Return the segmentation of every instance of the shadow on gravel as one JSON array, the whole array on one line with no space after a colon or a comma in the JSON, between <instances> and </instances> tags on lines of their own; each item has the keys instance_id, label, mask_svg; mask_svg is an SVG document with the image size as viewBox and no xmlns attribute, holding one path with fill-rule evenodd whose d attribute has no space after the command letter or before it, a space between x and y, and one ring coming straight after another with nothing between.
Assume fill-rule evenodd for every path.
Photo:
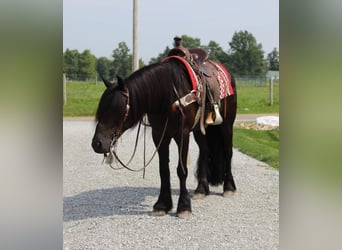
<instances>
[{"instance_id":1,"label":"shadow on gravel","mask_svg":"<svg viewBox=\"0 0 342 250\"><path fill-rule=\"evenodd\" d=\"M159 188L139 187L116 187L108 189L101 189L83 192L74 196L66 197L63 198L63 221L72 221L90 218L95 218L116 215L147 215L151 213L154 202L156 202L159 194ZM146 201L147 196L153 196L153 204ZM180 190L172 190L172 194L178 194Z\"/></svg>"}]
</instances>

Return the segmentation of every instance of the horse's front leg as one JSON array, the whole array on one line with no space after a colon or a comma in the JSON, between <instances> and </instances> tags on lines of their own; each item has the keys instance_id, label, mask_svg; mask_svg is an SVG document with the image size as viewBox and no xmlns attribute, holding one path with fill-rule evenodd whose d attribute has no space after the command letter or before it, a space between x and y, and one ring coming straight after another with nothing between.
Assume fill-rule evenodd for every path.
<instances>
[{"instance_id":1,"label":"horse's front leg","mask_svg":"<svg viewBox=\"0 0 342 250\"><path fill-rule=\"evenodd\" d=\"M179 151L179 161L177 169L177 174L179 178L180 182L180 193L178 203L177 212L177 216L181 218L185 218L189 216L192 212L191 207L191 202L189 194L186 185L186 181L188 173L187 164L187 159L189 143L189 133L184 133L183 138L180 136L175 138Z\"/></svg>"},{"instance_id":2,"label":"horse's front leg","mask_svg":"<svg viewBox=\"0 0 342 250\"><path fill-rule=\"evenodd\" d=\"M172 208L171 188L170 183L169 159L169 145L172 138L164 138L158 150L159 160L159 169L161 184L159 197L157 201L154 205L152 215L157 216L162 216L168 213ZM159 135L152 132L152 134L155 145L158 145L161 138Z\"/></svg>"}]
</instances>

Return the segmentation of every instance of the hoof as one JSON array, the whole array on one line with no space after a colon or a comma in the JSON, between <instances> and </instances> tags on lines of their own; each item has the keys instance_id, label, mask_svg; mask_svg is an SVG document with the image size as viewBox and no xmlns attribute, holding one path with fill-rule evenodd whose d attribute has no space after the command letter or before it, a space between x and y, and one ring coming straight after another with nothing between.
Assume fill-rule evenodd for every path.
<instances>
[{"instance_id":1,"label":"hoof","mask_svg":"<svg viewBox=\"0 0 342 250\"><path fill-rule=\"evenodd\" d=\"M191 213L190 211L183 211L178 213L177 212L177 217L182 218L180 219L184 219L190 217Z\"/></svg>"},{"instance_id":2,"label":"hoof","mask_svg":"<svg viewBox=\"0 0 342 250\"><path fill-rule=\"evenodd\" d=\"M165 216L167 213L165 211L161 210L155 210L153 211L152 211L151 215L154 216L159 216L157 217L161 216Z\"/></svg>"},{"instance_id":3,"label":"hoof","mask_svg":"<svg viewBox=\"0 0 342 250\"><path fill-rule=\"evenodd\" d=\"M194 195L193 193L192 199L194 200L198 200L203 199L207 196L205 194L201 193L196 193Z\"/></svg>"},{"instance_id":4,"label":"hoof","mask_svg":"<svg viewBox=\"0 0 342 250\"><path fill-rule=\"evenodd\" d=\"M225 198L233 196L235 193L234 191L226 191L224 192L223 193L223 197L227 197Z\"/></svg>"}]
</instances>

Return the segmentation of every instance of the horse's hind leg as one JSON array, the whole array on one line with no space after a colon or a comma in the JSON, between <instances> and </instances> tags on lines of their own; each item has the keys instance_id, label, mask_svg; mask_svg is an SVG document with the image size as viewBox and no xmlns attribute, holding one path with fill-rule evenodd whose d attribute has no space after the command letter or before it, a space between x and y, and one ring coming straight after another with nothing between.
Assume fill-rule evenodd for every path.
<instances>
[{"instance_id":1,"label":"horse's hind leg","mask_svg":"<svg viewBox=\"0 0 342 250\"><path fill-rule=\"evenodd\" d=\"M223 196L226 197L230 196L231 195L236 191L236 187L233 176L231 170L231 169L232 149L228 149L230 150L227 150L227 160L225 171L223 189Z\"/></svg>"},{"instance_id":2,"label":"horse's hind leg","mask_svg":"<svg viewBox=\"0 0 342 250\"><path fill-rule=\"evenodd\" d=\"M159 169L161 184L160 192L159 197L157 201L154 205L152 215L157 216L161 216L167 214L172 208L171 188L170 183L169 157L169 145L172 138L164 138L160 146L158 151L159 159ZM159 143L160 137L152 133L153 138L156 145Z\"/></svg>"},{"instance_id":3,"label":"horse's hind leg","mask_svg":"<svg viewBox=\"0 0 342 250\"><path fill-rule=\"evenodd\" d=\"M195 199L201 199L205 197L205 196L209 194L209 186L207 178L207 174L209 151L208 145L206 139L206 137L199 131L194 131L194 137L199 147L199 156L197 162L197 173L198 185L196 189L192 198Z\"/></svg>"},{"instance_id":4,"label":"horse's hind leg","mask_svg":"<svg viewBox=\"0 0 342 250\"><path fill-rule=\"evenodd\" d=\"M188 191L186 185L186 181L188 173L187 164L187 159L189 143L189 133L184 133L182 139L181 136L175 138L179 151L179 161L177 169L177 174L179 178L180 182L180 193L178 203L177 212L177 216L181 218L185 218L189 216L192 212L191 207L191 202Z\"/></svg>"},{"instance_id":5,"label":"horse's hind leg","mask_svg":"<svg viewBox=\"0 0 342 250\"><path fill-rule=\"evenodd\" d=\"M222 127L222 133L224 140L224 144L226 159L225 158L226 164L224 171L224 176L223 193L223 197L227 197L231 195L236 191L236 187L232 173L231 168L231 163L233 152L233 147L232 143L233 137L233 124L232 122L228 124L226 122Z\"/></svg>"}]
</instances>

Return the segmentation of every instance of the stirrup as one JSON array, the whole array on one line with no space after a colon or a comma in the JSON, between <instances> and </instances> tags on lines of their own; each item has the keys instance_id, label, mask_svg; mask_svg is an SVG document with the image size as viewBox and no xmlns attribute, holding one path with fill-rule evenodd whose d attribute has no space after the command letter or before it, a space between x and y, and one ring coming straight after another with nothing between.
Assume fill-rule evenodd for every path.
<instances>
[{"instance_id":1,"label":"stirrup","mask_svg":"<svg viewBox=\"0 0 342 250\"><path fill-rule=\"evenodd\" d=\"M210 112L207 117L205 121L206 124L209 125L214 125L214 121L212 115L213 117L212 112Z\"/></svg>"},{"instance_id":2,"label":"stirrup","mask_svg":"<svg viewBox=\"0 0 342 250\"><path fill-rule=\"evenodd\" d=\"M212 105L214 106L215 117L215 121L213 118L213 114L211 111L208 115L205 122L206 122L207 125L218 125L222 123L223 121L223 120L220 114L218 105L216 104Z\"/></svg>"}]
</instances>

